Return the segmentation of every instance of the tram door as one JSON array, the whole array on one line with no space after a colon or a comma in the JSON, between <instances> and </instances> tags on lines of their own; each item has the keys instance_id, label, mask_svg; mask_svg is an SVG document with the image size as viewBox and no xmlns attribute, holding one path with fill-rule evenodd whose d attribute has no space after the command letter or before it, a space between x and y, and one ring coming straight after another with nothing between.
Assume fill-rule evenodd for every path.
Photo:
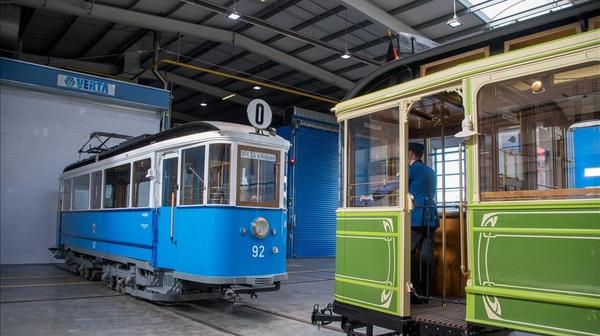
<instances>
[{"instance_id":1,"label":"tram door","mask_svg":"<svg viewBox=\"0 0 600 336\"><path fill-rule=\"evenodd\" d=\"M159 210L157 236L157 242L156 265L158 267L175 269L177 258L176 240L174 236L175 230L175 214L179 187L178 182L178 174L179 158L177 153L164 153L159 155L160 169L159 188L160 192L158 197L159 205Z\"/></svg>"},{"instance_id":2,"label":"tram door","mask_svg":"<svg viewBox=\"0 0 600 336\"><path fill-rule=\"evenodd\" d=\"M456 88L423 95L412 101L406 110L405 153L412 147L414 149L408 171L408 187L413 208L407 219L411 228L411 281L418 295L429 297L440 297L444 300L449 297L456 299L464 296L466 256L464 231L465 227L464 205L465 192L464 145L463 140L454 136L460 129L464 114L464 108L460 91Z\"/></svg>"}]
</instances>

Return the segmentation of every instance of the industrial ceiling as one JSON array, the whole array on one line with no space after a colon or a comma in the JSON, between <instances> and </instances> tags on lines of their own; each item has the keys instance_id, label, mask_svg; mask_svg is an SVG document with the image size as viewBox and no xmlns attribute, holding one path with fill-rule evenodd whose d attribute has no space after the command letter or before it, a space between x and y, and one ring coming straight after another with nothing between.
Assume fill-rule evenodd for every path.
<instances>
[{"instance_id":1,"label":"industrial ceiling","mask_svg":"<svg viewBox=\"0 0 600 336\"><path fill-rule=\"evenodd\" d=\"M14 0L2 2L3 30L2 55L127 80L158 87L166 86L152 72L153 64L172 92L172 108L174 119L180 122L195 120L223 120L245 123L245 105L252 98L264 98L278 112L295 105L325 113L357 82L385 62L389 43L388 30L394 34L393 40L402 57L483 31L586 1L556 0L368 0L185 0L95 0ZM455 16L461 24L451 28L450 23Z\"/></svg>"}]
</instances>

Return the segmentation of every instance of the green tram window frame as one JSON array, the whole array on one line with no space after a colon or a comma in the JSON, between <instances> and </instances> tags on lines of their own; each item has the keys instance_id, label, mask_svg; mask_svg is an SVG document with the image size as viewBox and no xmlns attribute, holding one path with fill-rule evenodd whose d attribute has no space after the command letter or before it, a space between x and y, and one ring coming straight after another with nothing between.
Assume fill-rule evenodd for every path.
<instances>
[{"instance_id":1,"label":"green tram window frame","mask_svg":"<svg viewBox=\"0 0 600 336\"><path fill-rule=\"evenodd\" d=\"M345 184L345 204L347 208L374 207L399 207L401 199L399 187L386 194L379 197L375 195L373 200L365 201L359 201L362 195L368 196L385 186L392 188L394 183L401 184L400 171L400 114L399 105L346 120L346 142L345 146L346 168L344 172Z\"/></svg>"},{"instance_id":2,"label":"green tram window frame","mask_svg":"<svg viewBox=\"0 0 600 336\"><path fill-rule=\"evenodd\" d=\"M600 113L600 62L592 62L564 68L555 69L484 85L477 93L479 142L478 147L480 201L595 198L600 197L600 185L584 188L574 188L568 172L578 164L569 158L569 131L571 126L583 122L598 121ZM600 139L589 139L599 143Z\"/></svg>"}]
</instances>

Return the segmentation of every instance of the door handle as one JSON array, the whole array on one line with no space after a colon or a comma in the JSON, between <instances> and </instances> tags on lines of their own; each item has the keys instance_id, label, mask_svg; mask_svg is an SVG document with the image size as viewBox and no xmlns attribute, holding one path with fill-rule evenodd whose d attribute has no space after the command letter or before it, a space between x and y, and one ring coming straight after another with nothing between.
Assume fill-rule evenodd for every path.
<instances>
[{"instance_id":1,"label":"door handle","mask_svg":"<svg viewBox=\"0 0 600 336\"><path fill-rule=\"evenodd\" d=\"M173 244L177 243L176 242L174 238L174 219L175 199L175 192L171 192L170 203L171 201L170 218L170 239Z\"/></svg>"}]
</instances>

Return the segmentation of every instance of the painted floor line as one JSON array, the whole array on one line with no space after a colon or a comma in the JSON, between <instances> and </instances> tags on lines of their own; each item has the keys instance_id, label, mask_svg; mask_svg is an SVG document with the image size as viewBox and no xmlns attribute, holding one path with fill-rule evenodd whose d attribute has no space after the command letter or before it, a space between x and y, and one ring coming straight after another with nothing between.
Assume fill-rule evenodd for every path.
<instances>
[{"instance_id":1,"label":"painted floor line","mask_svg":"<svg viewBox=\"0 0 600 336\"><path fill-rule=\"evenodd\" d=\"M84 281L86 282L74 282L56 283L34 284L11 285L4 285L0 286L0 288L15 288L34 287L39 287L54 286L75 285L96 285L100 283L96 282Z\"/></svg>"},{"instance_id":2,"label":"painted floor line","mask_svg":"<svg viewBox=\"0 0 600 336\"><path fill-rule=\"evenodd\" d=\"M26 279L31 279L46 278L50 279L51 278L61 278L74 277L76 276L72 274L70 275L61 275L51 276L53 275L45 276L31 276L11 277L0 277L0 281L3 280L7 280Z\"/></svg>"}]
</instances>

